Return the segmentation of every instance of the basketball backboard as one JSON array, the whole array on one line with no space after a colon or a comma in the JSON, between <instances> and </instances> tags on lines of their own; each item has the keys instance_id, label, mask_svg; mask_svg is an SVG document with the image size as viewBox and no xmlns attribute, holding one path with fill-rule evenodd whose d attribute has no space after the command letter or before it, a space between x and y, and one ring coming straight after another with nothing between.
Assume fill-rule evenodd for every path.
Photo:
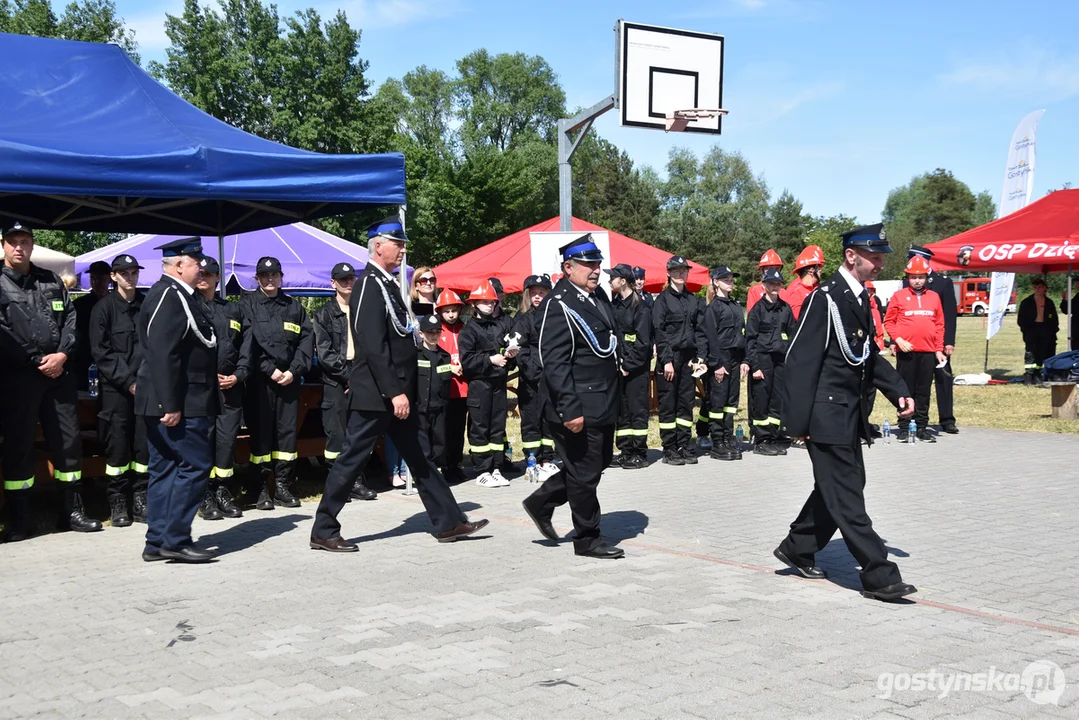
<instances>
[{"instance_id":1,"label":"basketball backboard","mask_svg":"<svg viewBox=\"0 0 1079 720\"><path fill-rule=\"evenodd\" d=\"M722 92L724 37L719 35L621 21L618 45L619 69L620 125L701 133L720 134L722 125ZM680 116L678 123L669 122L680 111L697 111Z\"/></svg>"}]
</instances>

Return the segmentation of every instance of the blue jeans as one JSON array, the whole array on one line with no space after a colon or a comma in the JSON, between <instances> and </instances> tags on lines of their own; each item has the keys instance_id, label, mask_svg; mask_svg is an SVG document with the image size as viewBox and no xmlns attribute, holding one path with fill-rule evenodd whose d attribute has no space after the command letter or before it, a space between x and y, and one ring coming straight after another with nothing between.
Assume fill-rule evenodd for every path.
<instances>
[{"instance_id":1,"label":"blue jeans","mask_svg":"<svg viewBox=\"0 0 1079 720\"><path fill-rule=\"evenodd\" d=\"M404 477L406 474L406 463L393 443L389 435L385 435L385 459L388 473L391 477L396 476L400 476Z\"/></svg>"},{"instance_id":2,"label":"blue jeans","mask_svg":"<svg viewBox=\"0 0 1079 720\"><path fill-rule=\"evenodd\" d=\"M149 449L149 481L147 489L147 522L146 545L148 549L162 549L175 550L192 545L191 527L194 516L204 497L207 483L213 462L213 446L210 439L212 419L204 417L183 417L178 425L170 428L161 424L159 417L141 417L146 426Z\"/></svg>"}]
</instances>

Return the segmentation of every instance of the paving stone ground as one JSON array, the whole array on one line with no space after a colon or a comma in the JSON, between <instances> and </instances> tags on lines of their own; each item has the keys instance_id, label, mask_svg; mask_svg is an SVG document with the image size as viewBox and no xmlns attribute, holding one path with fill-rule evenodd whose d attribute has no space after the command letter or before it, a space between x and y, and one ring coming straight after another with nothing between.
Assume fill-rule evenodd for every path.
<instances>
[{"instance_id":1,"label":"paving stone ground","mask_svg":"<svg viewBox=\"0 0 1079 720\"><path fill-rule=\"evenodd\" d=\"M877 445L866 454L871 476L866 490L869 512L908 580L920 588L917 604L885 604L860 597L855 563L838 537L817 559L832 579L814 582L791 576L770 556L811 488L811 467L805 452L726 463L704 459L696 466L607 471L601 487L605 532L627 551L624 561L575 558L571 545L543 542L518 505L531 489L522 477L504 490L458 485L455 493L469 514L492 519L485 536L443 546L434 541L418 500L388 491L374 502L348 504L342 516L346 534L362 545L359 554L335 555L306 549L314 506L245 513L244 519L195 523L197 542L220 549L220 562L203 567L141 562L142 526L87 535L53 534L0 548L0 718L59 717L517 718L820 717L1079 717L1079 580L1074 569L1079 545L1079 437L965 430L932 446ZM561 510L555 524L569 532L569 510Z\"/></svg>"}]
</instances>

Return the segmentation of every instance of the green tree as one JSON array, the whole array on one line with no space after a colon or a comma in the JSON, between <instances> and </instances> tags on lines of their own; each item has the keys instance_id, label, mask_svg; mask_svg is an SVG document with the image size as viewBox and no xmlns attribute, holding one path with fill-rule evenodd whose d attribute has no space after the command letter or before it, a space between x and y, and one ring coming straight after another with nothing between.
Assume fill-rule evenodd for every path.
<instances>
[{"instance_id":1,"label":"green tree","mask_svg":"<svg viewBox=\"0 0 1079 720\"><path fill-rule=\"evenodd\" d=\"M804 247L810 245L818 245L822 250L826 261L821 276L826 278L837 271L843 259L842 234L859 226L858 222L855 218L840 214L833 216L819 216L812 218L807 221L808 232L805 238L804 245L798 248L797 253Z\"/></svg>"},{"instance_id":2,"label":"green tree","mask_svg":"<svg viewBox=\"0 0 1079 720\"><path fill-rule=\"evenodd\" d=\"M659 238L659 202L658 185L648 176L635 169L629 155L605 139L590 133L582 141L573 159L573 210L575 216L649 244L655 244Z\"/></svg>"},{"instance_id":3,"label":"green tree","mask_svg":"<svg viewBox=\"0 0 1079 720\"><path fill-rule=\"evenodd\" d=\"M976 227L990 222L996 218L997 206L992 194L988 190L983 190L975 197L975 207L973 215L973 226Z\"/></svg>"},{"instance_id":4,"label":"green tree","mask_svg":"<svg viewBox=\"0 0 1079 720\"><path fill-rule=\"evenodd\" d=\"M787 267L792 267L794 260L805 244L805 239L810 228L811 218L803 214L803 205L786 188L769 209L769 215L772 227L774 241L773 246L784 261Z\"/></svg>"}]
</instances>

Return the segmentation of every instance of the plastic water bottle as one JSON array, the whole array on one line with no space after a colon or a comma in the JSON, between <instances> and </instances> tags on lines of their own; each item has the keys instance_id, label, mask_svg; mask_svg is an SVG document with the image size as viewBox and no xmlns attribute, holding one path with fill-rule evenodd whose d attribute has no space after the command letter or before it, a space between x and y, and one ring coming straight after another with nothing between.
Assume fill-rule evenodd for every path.
<instances>
[{"instance_id":1,"label":"plastic water bottle","mask_svg":"<svg viewBox=\"0 0 1079 720\"><path fill-rule=\"evenodd\" d=\"M512 462L512 448L510 440L507 438L504 445L504 451L505 457L508 462Z\"/></svg>"},{"instance_id":2,"label":"plastic water bottle","mask_svg":"<svg viewBox=\"0 0 1079 720\"><path fill-rule=\"evenodd\" d=\"M527 466L526 475L530 483L538 482L538 476L537 461L534 453L530 453L527 462Z\"/></svg>"},{"instance_id":3,"label":"plastic water bottle","mask_svg":"<svg viewBox=\"0 0 1079 720\"><path fill-rule=\"evenodd\" d=\"M908 427L908 444L916 444L916 437L917 427L915 421L911 420Z\"/></svg>"},{"instance_id":4,"label":"plastic water bottle","mask_svg":"<svg viewBox=\"0 0 1079 720\"><path fill-rule=\"evenodd\" d=\"M740 423L736 428L735 437L736 435L737 448L739 449L743 447L744 435L745 435L743 427Z\"/></svg>"},{"instance_id":5,"label":"plastic water bottle","mask_svg":"<svg viewBox=\"0 0 1079 720\"><path fill-rule=\"evenodd\" d=\"M885 419L882 426L882 438L886 444L890 444L891 434L891 428L889 420Z\"/></svg>"},{"instance_id":6,"label":"plastic water bottle","mask_svg":"<svg viewBox=\"0 0 1079 720\"><path fill-rule=\"evenodd\" d=\"M96 363L92 363L89 368L88 373L88 386L89 394L93 397L97 397L99 393L99 373Z\"/></svg>"}]
</instances>

